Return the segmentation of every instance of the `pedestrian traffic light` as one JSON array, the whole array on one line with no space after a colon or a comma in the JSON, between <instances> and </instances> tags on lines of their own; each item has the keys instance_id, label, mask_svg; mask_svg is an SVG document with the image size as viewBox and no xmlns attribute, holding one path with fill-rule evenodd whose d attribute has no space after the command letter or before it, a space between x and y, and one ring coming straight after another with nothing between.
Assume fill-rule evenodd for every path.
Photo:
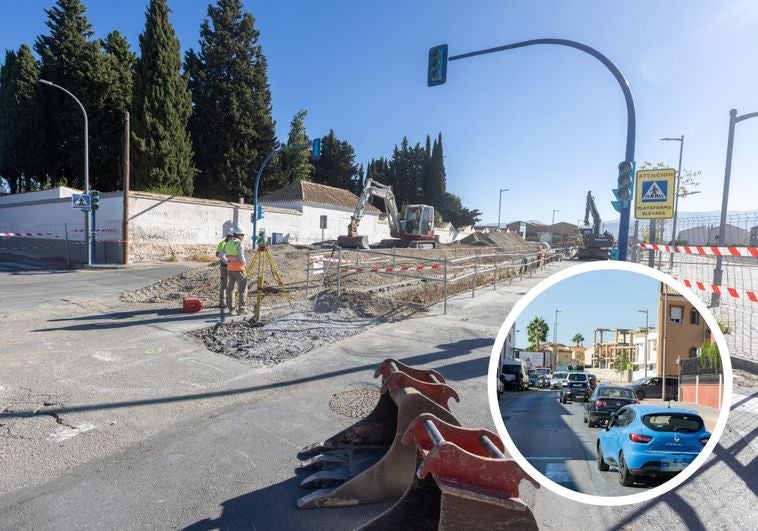
<instances>
[{"instance_id":1,"label":"pedestrian traffic light","mask_svg":"<svg viewBox=\"0 0 758 531\"><path fill-rule=\"evenodd\" d=\"M429 87L444 84L446 80L446 75L448 56L448 44L443 44L431 48L429 51L428 66L428 76L427 83Z\"/></svg>"},{"instance_id":2,"label":"pedestrian traffic light","mask_svg":"<svg viewBox=\"0 0 758 531\"><path fill-rule=\"evenodd\" d=\"M321 138L317 138L312 140L312 159L317 161L320 157L321 153Z\"/></svg>"},{"instance_id":3,"label":"pedestrian traffic light","mask_svg":"<svg viewBox=\"0 0 758 531\"><path fill-rule=\"evenodd\" d=\"M91 201L91 210L94 211L98 209L99 208L100 192L96 190L92 190L90 193Z\"/></svg>"},{"instance_id":4,"label":"pedestrian traffic light","mask_svg":"<svg viewBox=\"0 0 758 531\"><path fill-rule=\"evenodd\" d=\"M259 220L263 218L265 213L265 209L263 205L259 205L257 208L257 219L259 219Z\"/></svg>"},{"instance_id":5,"label":"pedestrian traffic light","mask_svg":"<svg viewBox=\"0 0 758 531\"><path fill-rule=\"evenodd\" d=\"M619 212L623 209L628 208L632 197L634 181L634 162L630 161L622 161L618 166L618 170L617 188L612 190L617 200L612 202L613 207Z\"/></svg>"}]
</instances>

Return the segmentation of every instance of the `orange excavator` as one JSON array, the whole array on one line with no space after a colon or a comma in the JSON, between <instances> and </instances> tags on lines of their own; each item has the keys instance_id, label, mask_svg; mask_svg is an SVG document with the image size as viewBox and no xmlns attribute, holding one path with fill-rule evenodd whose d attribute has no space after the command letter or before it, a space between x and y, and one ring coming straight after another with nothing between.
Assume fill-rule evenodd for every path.
<instances>
[{"instance_id":1,"label":"orange excavator","mask_svg":"<svg viewBox=\"0 0 758 531\"><path fill-rule=\"evenodd\" d=\"M347 236L339 236L337 244L344 248L369 248L368 237L359 235L358 231L360 222L364 214L366 205L375 197L383 199L388 220L392 239L382 241L378 247L396 247L433 248L437 247L437 239L434 233L434 207L421 204L407 206L405 219L400 220L394 194L391 187L367 178L364 189L357 204L349 225Z\"/></svg>"}]
</instances>

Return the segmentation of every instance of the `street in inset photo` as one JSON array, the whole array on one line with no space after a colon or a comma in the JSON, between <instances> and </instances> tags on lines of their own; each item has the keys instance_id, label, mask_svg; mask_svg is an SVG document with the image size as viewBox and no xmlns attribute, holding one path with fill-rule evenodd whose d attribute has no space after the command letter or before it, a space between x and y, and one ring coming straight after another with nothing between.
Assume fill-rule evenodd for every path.
<instances>
[{"instance_id":1,"label":"street in inset photo","mask_svg":"<svg viewBox=\"0 0 758 531\"><path fill-rule=\"evenodd\" d=\"M496 384L499 410L507 433L523 458L547 479L573 491L594 496L621 496L639 493L662 484L681 473L701 453L712 435L724 400L725 378L717 338L723 330L715 333L691 301L659 279L629 271L605 269L570 276L540 292L516 318L506 335L498 363Z\"/></svg>"}]
</instances>

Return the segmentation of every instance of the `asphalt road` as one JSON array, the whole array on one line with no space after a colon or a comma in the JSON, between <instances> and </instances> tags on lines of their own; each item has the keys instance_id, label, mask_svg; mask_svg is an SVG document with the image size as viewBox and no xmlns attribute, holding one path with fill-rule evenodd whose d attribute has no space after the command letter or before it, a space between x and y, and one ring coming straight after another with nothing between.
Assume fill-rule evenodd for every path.
<instances>
[{"instance_id":1,"label":"asphalt road","mask_svg":"<svg viewBox=\"0 0 758 531\"><path fill-rule=\"evenodd\" d=\"M624 487L619 484L617 469L613 468L607 472L600 472L597 468L596 444L598 431L603 428L589 428L583 421L584 401L560 404L557 391L531 389L525 392L507 392L500 398L500 406L504 423L510 436L521 453L535 468L552 481L577 492L598 496L616 496L634 494L645 488L659 484L639 483L632 487Z\"/></svg>"},{"instance_id":2,"label":"asphalt road","mask_svg":"<svg viewBox=\"0 0 758 531\"><path fill-rule=\"evenodd\" d=\"M528 289L550 273L567 266L565 262L529 278L452 299L446 317L438 308L420 318L369 327L362 333L270 368L257 368L210 352L183 332L217 322L217 315L205 310L190 317L155 305L127 306L112 297L121 289L143 285L169 272L156 269L65 273L0 273L0 469L0 529L293 529L353 529L386 508L387 504L299 511L294 502L303 492L298 485L296 450L341 430L355 420L333 412L327 404L336 392L374 383L373 369L389 355L415 366L438 369L463 398L451 410L466 427L493 427L486 394L486 374L492 342L509 309ZM758 511L754 502L758 487L758 386L737 386L727 429L716 450L702 468L680 488L647 503L610 508L580 504L547 491L522 483L521 496L534 513L541 529L563 529L573 521L585 529L758 529ZM58 419L45 411L58 410Z\"/></svg>"}]
</instances>

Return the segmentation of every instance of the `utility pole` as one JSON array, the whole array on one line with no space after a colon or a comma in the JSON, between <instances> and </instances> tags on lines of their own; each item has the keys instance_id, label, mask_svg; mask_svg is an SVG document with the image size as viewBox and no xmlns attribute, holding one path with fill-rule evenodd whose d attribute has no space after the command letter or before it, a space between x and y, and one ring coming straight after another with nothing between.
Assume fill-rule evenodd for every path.
<instances>
[{"instance_id":1,"label":"utility pole","mask_svg":"<svg viewBox=\"0 0 758 531\"><path fill-rule=\"evenodd\" d=\"M122 264L128 264L129 216L129 198L130 176L130 114L126 110L124 118L124 135L122 160L123 168L123 210L122 233Z\"/></svg>"},{"instance_id":2,"label":"utility pole","mask_svg":"<svg viewBox=\"0 0 758 531\"><path fill-rule=\"evenodd\" d=\"M648 367L648 334L649 330L648 325L648 316L649 312L646 308L645 310L636 310L641 313L645 313L646 318L645 325L645 337L644 342L645 340L644 349L644 377L647 377Z\"/></svg>"},{"instance_id":3,"label":"utility pole","mask_svg":"<svg viewBox=\"0 0 758 531\"><path fill-rule=\"evenodd\" d=\"M552 247L553 243L553 228L555 217L555 213L561 211L558 209L553 209L552 212L551 224L550 229L550 244Z\"/></svg>"},{"instance_id":4,"label":"utility pole","mask_svg":"<svg viewBox=\"0 0 758 531\"><path fill-rule=\"evenodd\" d=\"M556 309L555 312L555 316L553 332L553 349L554 363L557 368L558 364L557 338L558 314L562 310Z\"/></svg>"}]
</instances>

